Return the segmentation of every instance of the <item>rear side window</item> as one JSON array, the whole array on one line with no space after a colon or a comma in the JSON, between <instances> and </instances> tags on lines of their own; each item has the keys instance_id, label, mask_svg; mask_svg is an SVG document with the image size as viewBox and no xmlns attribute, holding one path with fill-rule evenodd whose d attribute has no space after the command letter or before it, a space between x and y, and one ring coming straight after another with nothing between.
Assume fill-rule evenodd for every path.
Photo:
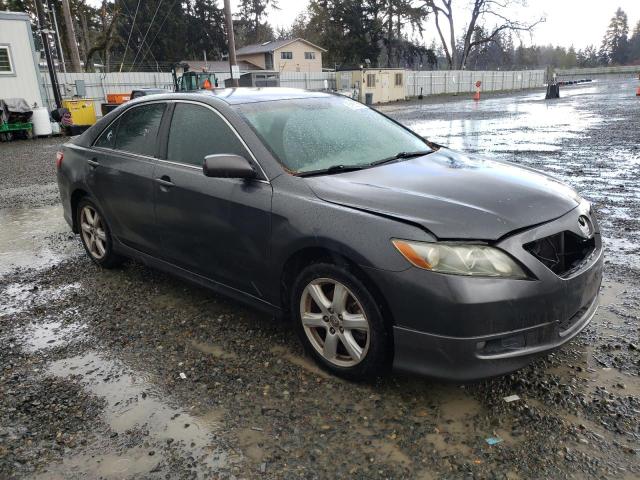
<instances>
[{"instance_id":1,"label":"rear side window","mask_svg":"<svg viewBox=\"0 0 640 480\"><path fill-rule=\"evenodd\" d=\"M117 129L119 123L119 119L111 123L111 124L108 128L104 130L98 139L93 146L111 149L115 148L115 144Z\"/></svg>"},{"instance_id":2,"label":"rear side window","mask_svg":"<svg viewBox=\"0 0 640 480\"><path fill-rule=\"evenodd\" d=\"M221 117L208 108L196 105L178 103L175 108L169 134L167 155L168 160L195 166L202 167L205 156L213 154L235 154L248 158L248 153L236 135Z\"/></svg>"},{"instance_id":3,"label":"rear side window","mask_svg":"<svg viewBox=\"0 0 640 480\"><path fill-rule=\"evenodd\" d=\"M154 156L156 152L156 138L165 107L165 103L155 103L135 107L124 113L120 118L115 144L116 149L132 153L149 156Z\"/></svg>"}]
</instances>

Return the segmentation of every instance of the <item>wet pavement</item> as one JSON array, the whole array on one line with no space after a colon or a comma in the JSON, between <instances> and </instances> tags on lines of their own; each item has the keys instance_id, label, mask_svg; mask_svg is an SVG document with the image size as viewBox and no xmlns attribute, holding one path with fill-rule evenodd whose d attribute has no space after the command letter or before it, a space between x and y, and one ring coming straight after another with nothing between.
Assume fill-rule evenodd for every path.
<instances>
[{"instance_id":1,"label":"wet pavement","mask_svg":"<svg viewBox=\"0 0 640 480\"><path fill-rule=\"evenodd\" d=\"M380 108L438 143L548 171L577 188L598 209L608 253L600 308L591 325L571 343L514 374L467 385L441 384L417 377L389 376L371 384L352 384L327 375L305 357L290 327L207 291L134 263L112 271L101 271L85 257L78 239L69 234L57 202L53 165L58 139L0 144L0 478L74 479L167 478L639 478L640 470L639 220L640 208L640 106L632 79L610 78L585 86L563 88L560 101L543 102L544 91L486 97L479 104L462 97L400 103ZM520 399L508 403L504 398L516 394Z\"/></svg>"}]
</instances>

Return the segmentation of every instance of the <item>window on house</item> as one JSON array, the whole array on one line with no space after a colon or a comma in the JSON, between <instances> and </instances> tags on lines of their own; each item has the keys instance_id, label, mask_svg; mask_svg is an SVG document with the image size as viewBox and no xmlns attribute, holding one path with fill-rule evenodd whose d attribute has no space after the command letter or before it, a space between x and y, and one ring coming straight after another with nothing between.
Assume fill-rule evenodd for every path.
<instances>
[{"instance_id":1,"label":"window on house","mask_svg":"<svg viewBox=\"0 0 640 480\"><path fill-rule=\"evenodd\" d=\"M314 60L316 59L316 55L315 52L305 52L305 60Z\"/></svg>"},{"instance_id":2,"label":"window on house","mask_svg":"<svg viewBox=\"0 0 640 480\"><path fill-rule=\"evenodd\" d=\"M287 52L283 51L282 53L281 51L281 59L285 59L290 60L293 58L293 53L291 52Z\"/></svg>"},{"instance_id":3,"label":"window on house","mask_svg":"<svg viewBox=\"0 0 640 480\"><path fill-rule=\"evenodd\" d=\"M374 74L367 74L366 78L367 86L370 87L375 87L376 81L376 75Z\"/></svg>"},{"instance_id":4,"label":"window on house","mask_svg":"<svg viewBox=\"0 0 640 480\"><path fill-rule=\"evenodd\" d=\"M9 46L0 46L0 74L14 74L10 53Z\"/></svg>"},{"instance_id":5,"label":"window on house","mask_svg":"<svg viewBox=\"0 0 640 480\"><path fill-rule=\"evenodd\" d=\"M395 86L402 86L403 84L403 74L401 73L396 73L395 76Z\"/></svg>"}]
</instances>

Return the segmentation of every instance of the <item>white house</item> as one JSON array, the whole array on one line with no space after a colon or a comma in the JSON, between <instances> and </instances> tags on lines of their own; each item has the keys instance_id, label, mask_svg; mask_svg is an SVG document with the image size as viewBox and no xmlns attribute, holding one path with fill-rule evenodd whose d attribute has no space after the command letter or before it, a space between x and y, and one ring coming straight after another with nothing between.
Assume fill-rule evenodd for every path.
<instances>
[{"instance_id":1,"label":"white house","mask_svg":"<svg viewBox=\"0 0 640 480\"><path fill-rule=\"evenodd\" d=\"M29 16L22 12L10 12L0 11L0 99L11 98L24 98L30 106L36 103L40 106L44 106L37 59L40 55L36 54Z\"/></svg>"}]
</instances>

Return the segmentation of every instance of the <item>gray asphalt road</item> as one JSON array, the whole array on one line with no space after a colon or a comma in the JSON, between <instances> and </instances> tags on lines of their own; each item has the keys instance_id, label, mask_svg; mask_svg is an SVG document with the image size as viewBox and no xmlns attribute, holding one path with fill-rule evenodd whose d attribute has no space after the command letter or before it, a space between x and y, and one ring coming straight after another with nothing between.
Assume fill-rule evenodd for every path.
<instances>
[{"instance_id":1,"label":"gray asphalt road","mask_svg":"<svg viewBox=\"0 0 640 480\"><path fill-rule=\"evenodd\" d=\"M352 384L328 376L306 359L289 327L201 289L133 263L114 271L101 271L90 263L62 220L56 196L53 165L58 139L0 144L0 478L422 478L637 478L640 474L640 346L638 325L640 264L638 256L640 103L632 80L608 79L584 86L565 88L559 101L543 102L541 91L485 98L478 104L467 98L440 98L381 107L387 113L434 140L465 151L500 158L547 171L572 184L596 205L604 228L608 260L600 310L589 327L568 346L511 375L468 385L438 384L422 378L391 376L372 384ZM521 399L508 403L503 397L516 394ZM501 439L495 446L486 442L491 436Z\"/></svg>"}]
</instances>

